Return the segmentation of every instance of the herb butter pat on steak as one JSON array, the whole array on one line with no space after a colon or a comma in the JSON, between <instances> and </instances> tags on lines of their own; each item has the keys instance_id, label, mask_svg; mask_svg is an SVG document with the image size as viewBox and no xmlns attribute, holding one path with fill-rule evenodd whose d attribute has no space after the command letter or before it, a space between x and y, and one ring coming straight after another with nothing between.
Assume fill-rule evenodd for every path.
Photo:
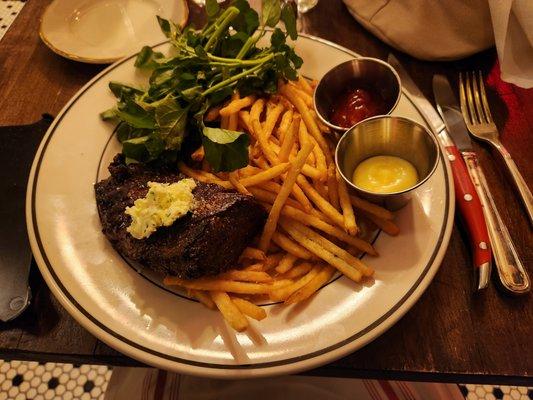
<instances>
[{"instance_id":1,"label":"herb butter pat on steak","mask_svg":"<svg viewBox=\"0 0 533 400\"><path fill-rule=\"evenodd\" d=\"M148 182L148 192L144 198L137 199L132 207L126 207L125 213L131 217L132 221L127 230L132 236L138 239L147 238L161 226L170 226L179 218L183 216L193 209L195 204L192 190L197 187L195 181L190 178L186 178L174 183L166 183Z\"/></svg>"},{"instance_id":2,"label":"herb butter pat on steak","mask_svg":"<svg viewBox=\"0 0 533 400\"><path fill-rule=\"evenodd\" d=\"M148 183L172 184L183 181L186 177L168 168L154 167L144 164L135 163L126 165L123 155L117 155L108 168L112 176L95 184L95 193L98 210L104 233L115 249L122 255L160 273L177 276L183 279L193 279L205 276L213 276L236 267L238 259L242 252L262 229L267 215L263 207L250 196L246 196L223 188L215 184L208 184L195 181L196 186L192 190L194 205L193 209L174 221L170 226L160 226L148 238L136 239L127 231L132 222L132 217L125 213L126 207L133 207L136 200L145 198L150 189Z\"/></svg>"}]
</instances>

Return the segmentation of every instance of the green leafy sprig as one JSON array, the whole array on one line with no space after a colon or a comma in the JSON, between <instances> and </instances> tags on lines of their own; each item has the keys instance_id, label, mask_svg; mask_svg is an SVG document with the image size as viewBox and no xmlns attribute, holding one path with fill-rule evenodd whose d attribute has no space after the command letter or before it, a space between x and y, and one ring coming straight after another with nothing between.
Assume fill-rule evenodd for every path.
<instances>
[{"instance_id":1,"label":"green leafy sprig","mask_svg":"<svg viewBox=\"0 0 533 400\"><path fill-rule=\"evenodd\" d=\"M117 136L123 147L122 151L129 162L172 162L181 157L182 144L187 140L203 144L206 159L215 171L231 171L246 165L248 161L248 137L242 132L235 132L204 124L204 114L210 107L225 101L236 89L244 96L251 94L271 94L276 92L278 79L295 80L303 61L286 42L289 36L293 40L297 38L295 14L289 5L281 7L280 0L263 0L261 18L249 5L246 0L235 0L225 9L221 8L215 0L207 0L205 8L208 22L202 30L195 30L190 25L183 29L171 21L158 17L160 28L173 46L173 56L167 56L146 46L138 54L135 63L136 68L151 71L148 89L142 89L111 81L109 87L118 100L115 107L100 114L103 120L118 121ZM269 47L261 48L256 44L266 33L266 27L275 28L272 33ZM284 23L285 31L277 27L280 20Z\"/></svg>"}]
</instances>

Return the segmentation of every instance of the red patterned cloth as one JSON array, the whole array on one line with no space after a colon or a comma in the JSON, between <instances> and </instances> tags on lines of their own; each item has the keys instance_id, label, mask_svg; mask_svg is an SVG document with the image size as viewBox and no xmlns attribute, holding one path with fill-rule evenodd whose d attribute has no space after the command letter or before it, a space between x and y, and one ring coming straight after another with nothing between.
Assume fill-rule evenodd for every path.
<instances>
[{"instance_id":1,"label":"red patterned cloth","mask_svg":"<svg viewBox=\"0 0 533 400\"><path fill-rule=\"evenodd\" d=\"M502 81L500 77L500 66L497 58L486 79L486 85L492 90L497 93L498 97L504 104L507 115L503 126L497 126L500 130L500 139L513 158L517 159L521 158L530 160L533 149L533 89L524 89L509 83ZM532 175L532 163L522 163L518 166L527 182ZM497 110L493 104L490 104L493 116Z\"/></svg>"},{"instance_id":2,"label":"red patterned cloth","mask_svg":"<svg viewBox=\"0 0 533 400\"><path fill-rule=\"evenodd\" d=\"M267 400L290 399L325 400L465 400L457 385L453 384L351 379L319 377L291 376L242 380L221 380L181 375L161 370L145 368L114 368L105 396L106 400L222 400Z\"/></svg>"}]
</instances>

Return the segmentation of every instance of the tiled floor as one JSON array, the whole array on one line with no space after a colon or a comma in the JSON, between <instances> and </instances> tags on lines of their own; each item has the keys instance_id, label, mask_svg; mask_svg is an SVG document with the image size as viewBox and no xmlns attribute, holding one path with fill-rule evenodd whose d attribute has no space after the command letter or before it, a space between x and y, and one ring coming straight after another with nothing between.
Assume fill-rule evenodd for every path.
<instances>
[{"instance_id":1,"label":"tiled floor","mask_svg":"<svg viewBox=\"0 0 533 400\"><path fill-rule=\"evenodd\" d=\"M26 1L17 0L13 1L9 0L0 0L0 41L4 35L7 31L24 5Z\"/></svg>"},{"instance_id":2,"label":"tiled floor","mask_svg":"<svg viewBox=\"0 0 533 400\"><path fill-rule=\"evenodd\" d=\"M476 385L468 384L466 385L459 385L461 391L467 400L533 400L533 387L502 386L482 385Z\"/></svg>"},{"instance_id":3,"label":"tiled floor","mask_svg":"<svg viewBox=\"0 0 533 400\"><path fill-rule=\"evenodd\" d=\"M6 361L0 361L0 400L24 400L28 399L41 400L62 399L66 400L75 399L87 400L94 399L103 399L112 371L108 366L89 365L76 366L72 364L40 363L36 362Z\"/></svg>"},{"instance_id":4,"label":"tiled floor","mask_svg":"<svg viewBox=\"0 0 533 400\"><path fill-rule=\"evenodd\" d=\"M0 400L44 400L59 399L63 400L78 399L82 400L103 399L108 384L112 374L112 369L106 366L90 365L82 365L12 361L0 361ZM460 384L459 388L467 400L533 400L533 387L500 386Z\"/></svg>"}]
</instances>

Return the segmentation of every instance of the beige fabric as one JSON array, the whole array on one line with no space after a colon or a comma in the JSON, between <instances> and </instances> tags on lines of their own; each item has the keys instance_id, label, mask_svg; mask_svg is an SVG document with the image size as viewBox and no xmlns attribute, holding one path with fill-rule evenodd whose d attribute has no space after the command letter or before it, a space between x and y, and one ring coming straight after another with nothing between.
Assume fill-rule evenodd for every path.
<instances>
[{"instance_id":1,"label":"beige fabric","mask_svg":"<svg viewBox=\"0 0 533 400\"><path fill-rule=\"evenodd\" d=\"M501 74L502 80L512 83L525 88L533 88L533 0L490 0L489 3L493 22L496 45L500 62Z\"/></svg>"},{"instance_id":2,"label":"beige fabric","mask_svg":"<svg viewBox=\"0 0 533 400\"><path fill-rule=\"evenodd\" d=\"M533 0L344 0L350 13L367 29L389 45L420 59L427 60L452 60L462 58L483 50L496 44L503 80L527 88L533 87Z\"/></svg>"},{"instance_id":3,"label":"beige fabric","mask_svg":"<svg viewBox=\"0 0 533 400\"><path fill-rule=\"evenodd\" d=\"M344 0L350 12L360 23L386 43L415 57L426 60L450 60L464 57L475 53L492 46L494 42L490 12L488 7L487 0Z\"/></svg>"}]
</instances>

